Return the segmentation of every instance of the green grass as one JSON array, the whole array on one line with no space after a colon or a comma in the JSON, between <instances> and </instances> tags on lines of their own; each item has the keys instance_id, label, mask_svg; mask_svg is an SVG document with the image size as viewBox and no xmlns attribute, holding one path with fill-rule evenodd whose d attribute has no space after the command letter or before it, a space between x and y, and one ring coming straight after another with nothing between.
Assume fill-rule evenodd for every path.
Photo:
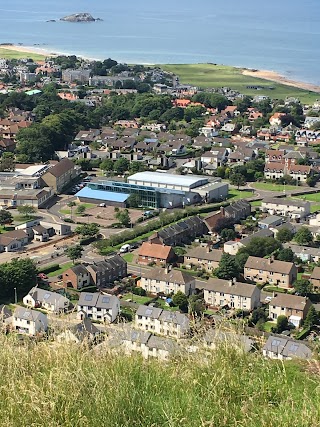
<instances>
[{"instance_id":1,"label":"green grass","mask_svg":"<svg viewBox=\"0 0 320 427\"><path fill-rule=\"evenodd\" d=\"M72 266L73 266L73 262L67 262L67 263L60 265L60 268L47 274L48 277L53 277L59 275L63 273Z\"/></svg>"},{"instance_id":2,"label":"green grass","mask_svg":"<svg viewBox=\"0 0 320 427\"><path fill-rule=\"evenodd\" d=\"M253 197L255 195L253 191L245 191L234 189L230 189L228 195L228 200L232 199L232 200L248 198Z\"/></svg>"},{"instance_id":3,"label":"green grass","mask_svg":"<svg viewBox=\"0 0 320 427\"><path fill-rule=\"evenodd\" d=\"M320 191L319 193L315 193L298 196L293 199L299 199L311 202L310 205L310 209L311 213L316 213L314 212L320 211Z\"/></svg>"},{"instance_id":4,"label":"green grass","mask_svg":"<svg viewBox=\"0 0 320 427\"><path fill-rule=\"evenodd\" d=\"M0 406L2 426L19 427L58 427L98 427L102 425L116 427L219 427L314 427L320 425L319 401L320 397L319 379L317 375L318 367L314 366L316 372L312 375L304 371L304 365L294 362L270 361L258 355L246 354L231 348L222 346L208 356L198 354L181 356L165 364L151 358L144 362L139 355L125 356L121 350L117 353L109 352L107 346L100 353L84 346L68 343L56 344L50 341L41 343L17 340L1 335L0 340L0 379L1 395Z\"/></svg>"},{"instance_id":5,"label":"green grass","mask_svg":"<svg viewBox=\"0 0 320 427\"><path fill-rule=\"evenodd\" d=\"M0 58L9 59L7 60L16 59L30 58L36 61L41 61L45 60L46 56L36 53L24 52L20 52L16 50L14 50L14 46L13 45L12 49L8 49L2 48L0 45Z\"/></svg>"},{"instance_id":6,"label":"green grass","mask_svg":"<svg viewBox=\"0 0 320 427\"><path fill-rule=\"evenodd\" d=\"M229 87L238 91L243 94L252 96L259 95L265 95L271 98L283 99L288 96L297 97L304 103L313 103L319 98L319 94L312 92L254 77L246 76L242 74L242 69L230 66L209 64L171 64L169 65L161 65L161 68L178 75L181 83L188 83L203 88L211 88ZM258 86L265 88L261 90L247 89L247 86ZM267 89L271 87L275 88L273 90Z\"/></svg>"},{"instance_id":7,"label":"green grass","mask_svg":"<svg viewBox=\"0 0 320 427\"><path fill-rule=\"evenodd\" d=\"M267 332L271 332L271 328L277 325L276 324L275 322L267 321L266 323L265 321L264 327L264 331Z\"/></svg>"},{"instance_id":8,"label":"green grass","mask_svg":"<svg viewBox=\"0 0 320 427\"><path fill-rule=\"evenodd\" d=\"M276 286L265 286L263 289L264 291L269 292L286 293L286 290L278 287Z\"/></svg>"},{"instance_id":9,"label":"green grass","mask_svg":"<svg viewBox=\"0 0 320 427\"><path fill-rule=\"evenodd\" d=\"M252 184L253 187L258 190L274 191L283 192L285 188L286 191L299 189L299 187L291 185L287 185L285 186L282 184L270 183L266 183L259 182Z\"/></svg>"},{"instance_id":10,"label":"green grass","mask_svg":"<svg viewBox=\"0 0 320 427\"><path fill-rule=\"evenodd\" d=\"M124 255L123 254L123 259L128 263L132 263L134 258L134 254L132 253L128 253Z\"/></svg>"},{"instance_id":11,"label":"green grass","mask_svg":"<svg viewBox=\"0 0 320 427\"><path fill-rule=\"evenodd\" d=\"M134 302L138 303L139 304L144 304L150 302L152 298L145 296L136 295L131 293L127 293L129 294L124 295L123 299L126 300L130 299Z\"/></svg>"},{"instance_id":12,"label":"green grass","mask_svg":"<svg viewBox=\"0 0 320 427\"><path fill-rule=\"evenodd\" d=\"M251 206L258 207L260 207L262 203L262 201L260 200L256 201L254 201L250 202Z\"/></svg>"}]
</instances>

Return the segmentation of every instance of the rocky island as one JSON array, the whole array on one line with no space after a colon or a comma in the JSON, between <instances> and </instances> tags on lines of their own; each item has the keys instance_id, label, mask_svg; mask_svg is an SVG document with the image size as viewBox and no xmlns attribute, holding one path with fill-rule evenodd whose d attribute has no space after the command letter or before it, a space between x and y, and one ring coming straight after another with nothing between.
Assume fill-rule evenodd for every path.
<instances>
[{"instance_id":1,"label":"rocky island","mask_svg":"<svg viewBox=\"0 0 320 427\"><path fill-rule=\"evenodd\" d=\"M75 14L69 15L59 19L62 21L71 22L89 22L102 21L102 19L100 18L93 18L93 16L89 13L77 13Z\"/></svg>"}]
</instances>

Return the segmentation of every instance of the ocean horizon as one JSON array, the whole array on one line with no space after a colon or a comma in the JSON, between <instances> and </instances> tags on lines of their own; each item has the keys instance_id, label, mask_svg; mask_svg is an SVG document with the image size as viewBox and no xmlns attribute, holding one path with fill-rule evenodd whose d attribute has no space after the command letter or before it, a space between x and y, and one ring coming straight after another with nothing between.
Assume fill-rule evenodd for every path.
<instances>
[{"instance_id":1,"label":"ocean horizon","mask_svg":"<svg viewBox=\"0 0 320 427\"><path fill-rule=\"evenodd\" d=\"M240 67L275 71L288 78L320 85L319 59L320 47L320 3L316 0L282 2L271 0L266 4L256 0L247 0L243 2L229 0L228 5L225 9L216 0L200 0L193 5L179 0L174 1L164 0L160 4L152 0L124 1L110 4L96 0L92 0L89 6L85 0L53 1L31 0L28 5L21 0L11 0L10 5L0 6L0 43L11 43L63 54L73 54L93 59L102 59L110 57L120 62L148 64L185 63L215 63ZM73 23L58 21L62 16L79 12L87 12L104 21L90 23ZM49 20L56 20L56 22L45 22Z\"/></svg>"}]
</instances>

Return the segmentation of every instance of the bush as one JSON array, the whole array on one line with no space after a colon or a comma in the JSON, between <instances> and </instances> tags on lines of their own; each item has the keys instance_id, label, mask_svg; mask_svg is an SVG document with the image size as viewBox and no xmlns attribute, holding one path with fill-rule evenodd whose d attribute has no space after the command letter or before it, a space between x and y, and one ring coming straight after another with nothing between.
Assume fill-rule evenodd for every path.
<instances>
[{"instance_id":1,"label":"bush","mask_svg":"<svg viewBox=\"0 0 320 427\"><path fill-rule=\"evenodd\" d=\"M39 268L39 272L42 272L46 274L50 273L59 269L60 267L60 265L58 264L53 264L43 268Z\"/></svg>"},{"instance_id":2,"label":"bush","mask_svg":"<svg viewBox=\"0 0 320 427\"><path fill-rule=\"evenodd\" d=\"M75 223L75 221L69 218L64 218L64 222L71 223Z\"/></svg>"},{"instance_id":3,"label":"bush","mask_svg":"<svg viewBox=\"0 0 320 427\"><path fill-rule=\"evenodd\" d=\"M90 244L96 240L96 237L93 236L89 237L80 239L79 243L81 246L85 246Z\"/></svg>"},{"instance_id":4,"label":"bush","mask_svg":"<svg viewBox=\"0 0 320 427\"><path fill-rule=\"evenodd\" d=\"M132 289L132 293L136 295L142 296L146 296L146 292L145 289L144 289L140 287L133 287Z\"/></svg>"}]
</instances>

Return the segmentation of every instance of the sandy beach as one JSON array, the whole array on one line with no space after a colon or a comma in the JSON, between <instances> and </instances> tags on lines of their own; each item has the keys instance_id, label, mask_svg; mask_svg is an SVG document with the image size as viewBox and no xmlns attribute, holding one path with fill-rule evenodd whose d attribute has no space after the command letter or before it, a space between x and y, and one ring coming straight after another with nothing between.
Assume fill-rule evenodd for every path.
<instances>
[{"instance_id":1,"label":"sandy beach","mask_svg":"<svg viewBox=\"0 0 320 427\"><path fill-rule=\"evenodd\" d=\"M291 86L305 90L315 92L320 92L320 86L315 85L310 83L302 82L289 79L282 75L278 73L273 71L261 70L257 70L253 71L253 70L246 69L242 71L243 76L244 75L259 78L289 86Z\"/></svg>"},{"instance_id":2,"label":"sandy beach","mask_svg":"<svg viewBox=\"0 0 320 427\"><path fill-rule=\"evenodd\" d=\"M58 55L58 53L56 52L51 52L47 49L43 47L32 46L14 45L9 45L1 44L0 47L2 49L10 50L19 52L34 53L35 53L47 56L51 56Z\"/></svg>"}]
</instances>

